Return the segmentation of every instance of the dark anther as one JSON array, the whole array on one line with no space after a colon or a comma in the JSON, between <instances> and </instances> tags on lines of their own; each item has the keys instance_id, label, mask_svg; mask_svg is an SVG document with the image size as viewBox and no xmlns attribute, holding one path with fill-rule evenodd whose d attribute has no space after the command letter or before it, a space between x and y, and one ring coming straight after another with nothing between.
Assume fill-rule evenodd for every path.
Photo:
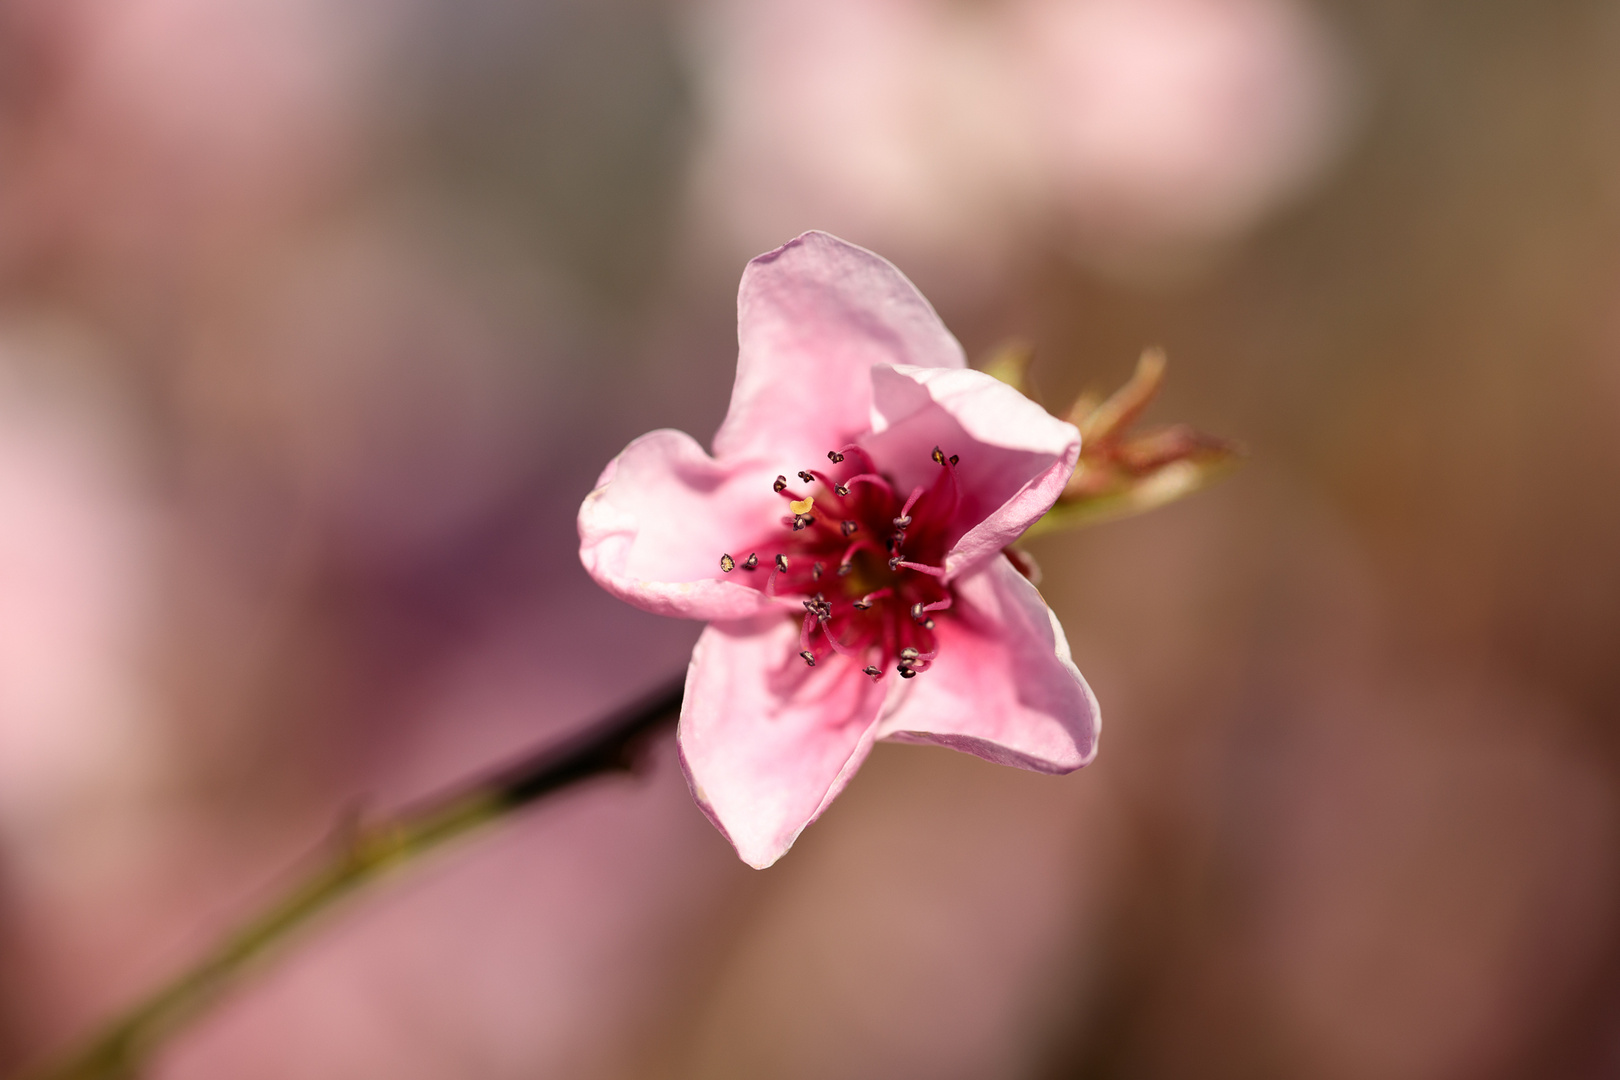
<instances>
[{"instance_id":1,"label":"dark anther","mask_svg":"<svg viewBox=\"0 0 1620 1080\"><path fill-rule=\"evenodd\" d=\"M813 483L815 479L814 475L807 471L800 470L797 475L804 483Z\"/></svg>"},{"instance_id":2,"label":"dark anther","mask_svg":"<svg viewBox=\"0 0 1620 1080\"><path fill-rule=\"evenodd\" d=\"M841 463L844 459L845 455L835 450L827 452L827 456L832 463L836 464Z\"/></svg>"},{"instance_id":3,"label":"dark anther","mask_svg":"<svg viewBox=\"0 0 1620 1080\"><path fill-rule=\"evenodd\" d=\"M787 481L785 475L778 475L773 482L773 488L775 492L780 493L784 491L787 486Z\"/></svg>"},{"instance_id":4,"label":"dark anther","mask_svg":"<svg viewBox=\"0 0 1620 1080\"><path fill-rule=\"evenodd\" d=\"M840 576L846 576L853 570L852 563L844 562L839 565L836 573Z\"/></svg>"},{"instance_id":5,"label":"dark anther","mask_svg":"<svg viewBox=\"0 0 1620 1080\"><path fill-rule=\"evenodd\" d=\"M720 566L723 572L728 573L733 571L736 565L733 557L729 554L722 554L720 561Z\"/></svg>"},{"instance_id":6,"label":"dark anther","mask_svg":"<svg viewBox=\"0 0 1620 1080\"><path fill-rule=\"evenodd\" d=\"M816 662L815 659L814 654L807 650L799 652L800 657L805 661L808 666L814 667Z\"/></svg>"},{"instance_id":7,"label":"dark anther","mask_svg":"<svg viewBox=\"0 0 1620 1080\"><path fill-rule=\"evenodd\" d=\"M864 598L854 601L852 606L858 610L868 610L872 605L870 601Z\"/></svg>"},{"instance_id":8,"label":"dark anther","mask_svg":"<svg viewBox=\"0 0 1620 1080\"><path fill-rule=\"evenodd\" d=\"M825 569L825 564L821 562L817 562L813 564L812 575L813 579L819 580Z\"/></svg>"},{"instance_id":9,"label":"dark anther","mask_svg":"<svg viewBox=\"0 0 1620 1080\"><path fill-rule=\"evenodd\" d=\"M925 618L924 605L920 600L912 605L911 612L912 618L919 623Z\"/></svg>"},{"instance_id":10,"label":"dark anther","mask_svg":"<svg viewBox=\"0 0 1620 1080\"><path fill-rule=\"evenodd\" d=\"M901 677L905 679L912 679L917 673L911 668L901 664L897 669Z\"/></svg>"},{"instance_id":11,"label":"dark anther","mask_svg":"<svg viewBox=\"0 0 1620 1080\"><path fill-rule=\"evenodd\" d=\"M805 528L814 523L815 519L812 515L795 515L793 519L792 526L793 531L800 531Z\"/></svg>"},{"instance_id":12,"label":"dark anther","mask_svg":"<svg viewBox=\"0 0 1620 1080\"><path fill-rule=\"evenodd\" d=\"M931 455L933 461L940 465L944 465L946 460L945 456L940 448L937 446L933 448Z\"/></svg>"},{"instance_id":13,"label":"dark anther","mask_svg":"<svg viewBox=\"0 0 1620 1080\"><path fill-rule=\"evenodd\" d=\"M775 564L778 571L786 572L788 568L788 561L785 555L777 554L775 557Z\"/></svg>"},{"instance_id":14,"label":"dark anther","mask_svg":"<svg viewBox=\"0 0 1620 1080\"><path fill-rule=\"evenodd\" d=\"M933 630L935 627L935 622L931 617L923 620L922 625L926 630Z\"/></svg>"},{"instance_id":15,"label":"dark anther","mask_svg":"<svg viewBox=\"0 0 1620 1080\"><path fill-rule=\"evenodd\" d=\"M914 663L920 656L919 650L914 647L907 647L902 649L899 655L902 662L908 664Z\"/></svg>"},{"instance_id":16,"label":"dark anther","mask_svg":"<svg viewBox=\"0 0 1620 1080\"><path fill-rule=\"evenodd\" d=\"M858 523L852 520L845 520L841 522L841 529L843 536L848 537L854 534L858 528Z\"/></svg>"},{"instance_id":17,"label":"dark anther","mask_svg":"<svg viewBox=\"0 0 1620 1080\"><path fill-rule=\"evenodd\" d=\"M960 459L958 455L953 454L948 459L951 465L954 466L958 464Z\"/></svg>"},{"instance_id":18,"label":"dark anther","mask_svg":"<svg viewBox=\"0 0 1620 1080\"><path fill-rule=\"evenodd\" d=\"M893 519L893 524L896 530L903 532L911 525L912 519L910 515L905 515Z\"/></svg>"},{"instance_id":19,"label":"dark anther","mask_svg":"<svg viewBox=\"0 0 1620 1080\"><path fill-rule=\"evenodd\" d=\"M757 568L758 562L757 553L751 553L742 565L744 569L752 571Z\"/></svg>"},{"instance_id":20,"label":"dark anther","mask_svg":"<svg viewBox=\"0 0 1620 1080\"><path fill-rule=\"evenodd\" d=\"M841 497L847 497L850 493L850 489L846 486L841 484L837 484L834 489L836 494Z\"/></svg>"},{"instance_id":21,"label":"dark anther","mask_svg":"<svg viewBox=\"0 0 1620 1080\"><path fill-rule=\"evenodd\" d=\"M900 555L895 555L890 557L888 565L891 570L897 570L901 561Z\"/></svg>"},{"instance_id":22,"label":"dark anther","mask_svg":"<svg viewBox=\"0 0 1620 1080\"><path fill-rule=\"evenodd\" d=\"M875 680L881 677L881 670L874 666L868 666L863 669L863 673L871 677Z\"/></svg>"}]
</instances>

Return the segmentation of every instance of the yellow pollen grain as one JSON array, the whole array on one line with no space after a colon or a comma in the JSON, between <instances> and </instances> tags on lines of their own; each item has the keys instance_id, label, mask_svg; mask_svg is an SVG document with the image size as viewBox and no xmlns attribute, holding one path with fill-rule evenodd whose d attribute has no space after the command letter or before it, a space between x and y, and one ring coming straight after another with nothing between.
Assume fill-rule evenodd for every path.
<instances>
[{"instance_id":1,"label":"yellow pollen grain","mask_svg":"<svg viewBox=\"0 0 1620 1080\"><path fill-rule=\"evenodd\" d=\"M789 505L790 511L796 515L803 515L809 513L813 507L814 502L813 498L806 498L802 500L791 501Z\"/></svg>"}]
</instances>

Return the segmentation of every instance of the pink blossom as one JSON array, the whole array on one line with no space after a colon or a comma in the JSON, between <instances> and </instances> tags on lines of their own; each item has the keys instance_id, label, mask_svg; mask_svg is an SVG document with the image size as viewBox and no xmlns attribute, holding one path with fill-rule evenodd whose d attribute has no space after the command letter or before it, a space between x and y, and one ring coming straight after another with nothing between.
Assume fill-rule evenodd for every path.
<instances>
[{"instance_id":1,"label":"pink blossom","mask_svg":"<svg viewBox=\"0 0 1620 1080\"><path fill-rule=\"evenodd\" d=\"M840 792L878 739L940 744L999 762L1050 773L1077 770L1095 754L1100 714L1055 617L1002 551L1052 505L1076 465L1080 434L1013 389L964 365L963 351L916 288L885 260L823 233L810 232L750 263L739 292L739 364L730 407L709 455L686 433L660 429L633 441L607 468L580 510L581 559L593 578L612 593L651 612L710 621L692 655L678 737L683 767L697 801L751 866L771 865Z\"/></svg>"}]
</instances>

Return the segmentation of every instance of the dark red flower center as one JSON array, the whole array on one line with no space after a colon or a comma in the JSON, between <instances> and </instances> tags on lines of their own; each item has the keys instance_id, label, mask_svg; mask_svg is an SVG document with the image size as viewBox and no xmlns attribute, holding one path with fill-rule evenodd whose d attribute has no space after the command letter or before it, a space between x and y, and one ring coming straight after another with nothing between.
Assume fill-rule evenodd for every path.
<instances>
[{"instance_id":1,"label":"dark red flower center","mask_svg":"<svg viewBox=\"0 0 1620 1080\"><path fill-rule=\"evenodd\" d=\"M720 569L771 595L799 600L804 608L799 654L811 667L833 652L863 662L865 673L878 680L891 665L905 679L927 669L938 653L934 622L952 606L951 588L943 581L949 529L959 498L955 468L957 459L935 448L931 456L940 469L933 484L906 492L897 489L858 445L828 452L830 470L800 470L797 485L778 475L773 486L784 499L788 513L744 553L721 555Z\"/></svg>"}]
</instances>

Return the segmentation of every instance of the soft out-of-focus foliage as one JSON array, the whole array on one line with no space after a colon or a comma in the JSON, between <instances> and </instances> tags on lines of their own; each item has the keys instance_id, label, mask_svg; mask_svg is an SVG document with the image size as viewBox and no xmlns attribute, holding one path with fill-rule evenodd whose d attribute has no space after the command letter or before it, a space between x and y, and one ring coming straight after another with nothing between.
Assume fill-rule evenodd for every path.
<instances>
[{"instance_id":1,"label":"soft out-of-focus foliage","mask_svg":"<svg viewBox=\"0 0 1620 1080\"><path fill-rule=\"evenodd\" d=\"M1354 4L1284 0L764 2L4 0L0 24L0 1066L60 1043L189 957L343 820L437 786L579 722L681 667L697 629L638 615L596 592L576 562L573 511L604 459L648 427L712 431L731 380L736 279L744 258L814 226L883 252L915 278L974 356L1013 336L1036 343L1042 401L1124 384L1144 344L1164 345L1172 376L1142 426L1177 420L1242 441L1247 465L1210 492L1147 515L1029 543L1108 723L1098 764L1069 779L1023 776L942 752L878 752L826 818L768 875L744 870L691 806L669 750L646 782L581 791L353 906L170 1050L158 1076L300 1077L1590 1077L1614 1072L1620 996L1619 713L1620 487L1620 18L1604 3Z\"/></svg>"}]
</instances>

